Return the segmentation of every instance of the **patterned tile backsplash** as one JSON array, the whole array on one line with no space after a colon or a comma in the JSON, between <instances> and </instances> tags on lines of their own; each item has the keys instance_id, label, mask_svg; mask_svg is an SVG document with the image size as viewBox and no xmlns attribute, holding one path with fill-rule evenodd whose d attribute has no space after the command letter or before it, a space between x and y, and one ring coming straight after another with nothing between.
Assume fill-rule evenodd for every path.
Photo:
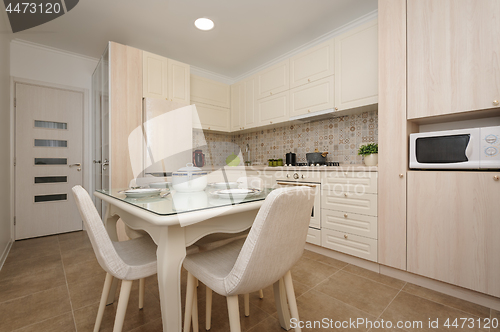
<instances>
[{"instance_id":1,"label":"patterned tile backsplash","mask_svg":"<svg viewBox=\"0 0 500 332\"><path fill-rule=\"evenodd\" d=\"M306 153L313 152L317 147L320 152L328 152L327 161L336 161L342 164L362 164L362 156L358 156L357 152L360 145L370 143L378 143L378 111L372 111L359 114L335 117L309 122L300 123L240 134L224 134L198 131L194 133L193 141L196 146L200 146L204 135L209 147L204 147L206 165L215 166L225 165L226 158L232 154L242 154L246 161L247 155L244 148L249 145L252 164L267 164L267 160L281 158L285 161L285 153L294 152L297 156L297 162L306 162ZM243 161L239 161L242 166Z\"/></svg>"}]
</instances>

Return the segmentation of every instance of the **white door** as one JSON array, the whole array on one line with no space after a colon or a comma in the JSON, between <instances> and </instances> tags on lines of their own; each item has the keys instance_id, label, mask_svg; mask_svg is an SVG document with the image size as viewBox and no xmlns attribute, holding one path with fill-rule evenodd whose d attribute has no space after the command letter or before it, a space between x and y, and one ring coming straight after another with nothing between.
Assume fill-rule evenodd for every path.
<instances>
[{"instance_id":1,"label":"white door","mask_svg":"<svg viewBox=\"0 0 500 332\"><path fill-rule=\"evenodd\" d=\"M16 239L21 239L73 231L82 229L82 222L77 208L74 201L71 189L74 185L82 184L82 153L83 93L72 91L26 84L16 83L15 90L16 103L15 180L16 185L15 208L16 225L15 227Z\"/></svg>"}]
</instances>

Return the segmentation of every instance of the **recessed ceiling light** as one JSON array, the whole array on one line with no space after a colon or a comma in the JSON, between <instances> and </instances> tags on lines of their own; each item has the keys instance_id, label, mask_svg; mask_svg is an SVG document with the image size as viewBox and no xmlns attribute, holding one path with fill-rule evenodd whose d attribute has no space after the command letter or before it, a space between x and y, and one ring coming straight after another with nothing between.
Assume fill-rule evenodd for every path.
<instances>
[{"instance_id":1,"label":"recessed ceiling light","mask_svg":"<svg viewBox=\"0 0 500 332\"><path fill-rule=\"evenodd\" d=\"M194 23L197 28L201 30L211 30L214 26L214 22L211 20L207 18L199 18Z\"/></svg>"}]
</instances>

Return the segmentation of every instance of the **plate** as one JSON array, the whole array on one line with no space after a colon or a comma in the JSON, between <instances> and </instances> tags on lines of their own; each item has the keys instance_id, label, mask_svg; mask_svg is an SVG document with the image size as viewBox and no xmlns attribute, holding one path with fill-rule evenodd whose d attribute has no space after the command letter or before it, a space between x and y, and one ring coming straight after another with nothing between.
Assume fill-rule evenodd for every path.
<instances>
[{"instance_id":1,"label":"plate","mask_svg":"<svg viewBox=\"0 0 500 332\"><path fill-rule=\"evenodd\" d=\"M237 182L219 182L217 183L211 183L210 186L219 189L226 189L231 188L229 189L234 189L238 188L239 183Z\"/></svg>"},{"instance_id":2,"label":"plate","mask_svg":"<svg viewBox=\"0 0 500 332\"><path fill-rule=\"evenodd\" d=\"M157 195L159 194L161 190L160 189L148 188L142 188L140 189L131 189L124 191L125 195L129 198L139 198Z\"/></svg>"},{"instance_id":3,"label":"plate","mask_svg":"<svg viewBox=\"0 0 500 332\"><path fill-rule=\"evenodd\" d=\"M164 189L168 189L171 185L171 182L156 182L148 184L150 188Z\"/></svg>"},{"instance_id":4,"label":"plate","mask_svg":"<svg viewBox=\"0 0 500 332\"><path fill-rule=\"evenodd\" d=\"M244 198L248 196L256 195L261 193L261 190L257 189L225 189L221 190L218 190L213 192L213 194L217 195L222 198Z\"/></svg>"}]
</instances>

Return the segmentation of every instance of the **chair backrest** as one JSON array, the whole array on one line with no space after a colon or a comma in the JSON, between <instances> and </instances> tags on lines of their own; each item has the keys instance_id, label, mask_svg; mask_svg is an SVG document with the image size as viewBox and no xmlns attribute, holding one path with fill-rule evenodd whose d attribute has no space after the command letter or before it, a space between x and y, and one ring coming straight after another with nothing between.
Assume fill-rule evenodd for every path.
<instances>
[{"instance_id":1,"label":"chair backrest","mask_svg":"<svg viewBox=\"0 0 500 332\"><path fill-rule=\"evenodd\" d=\"M228 295L243 294L255 291L265 287L280 279L302 256L308 231L314 199L315 191L311 188L304 186L276 189L268 196L259 211L252 227L233 268L224 281Z\"/></svg>"},{"instance_id":2,"label":"chair backrest","mask_svg":"<svg viewBox=\"0 0 500 332\"><path fill-rule=\"evenodd\" d=\"M241 177L236 180L241 188L250 188L263 189L263 182L261 178L257 177Z\"/></svg>"},{"instance_id":3,"label":"chair backrest","mask_svg":"<svg viewBox=\"0 0 500 332\"><path fill-rule=\"evenodd\" d=\"M117 278L122 279L127 275L129 269L128 265L124 263L114 247L112 242L96 209L87 191L79 185L72 187L73 194L90 239L94 252L99 263L104 270Z\"/></svg>"}]
</instances>

